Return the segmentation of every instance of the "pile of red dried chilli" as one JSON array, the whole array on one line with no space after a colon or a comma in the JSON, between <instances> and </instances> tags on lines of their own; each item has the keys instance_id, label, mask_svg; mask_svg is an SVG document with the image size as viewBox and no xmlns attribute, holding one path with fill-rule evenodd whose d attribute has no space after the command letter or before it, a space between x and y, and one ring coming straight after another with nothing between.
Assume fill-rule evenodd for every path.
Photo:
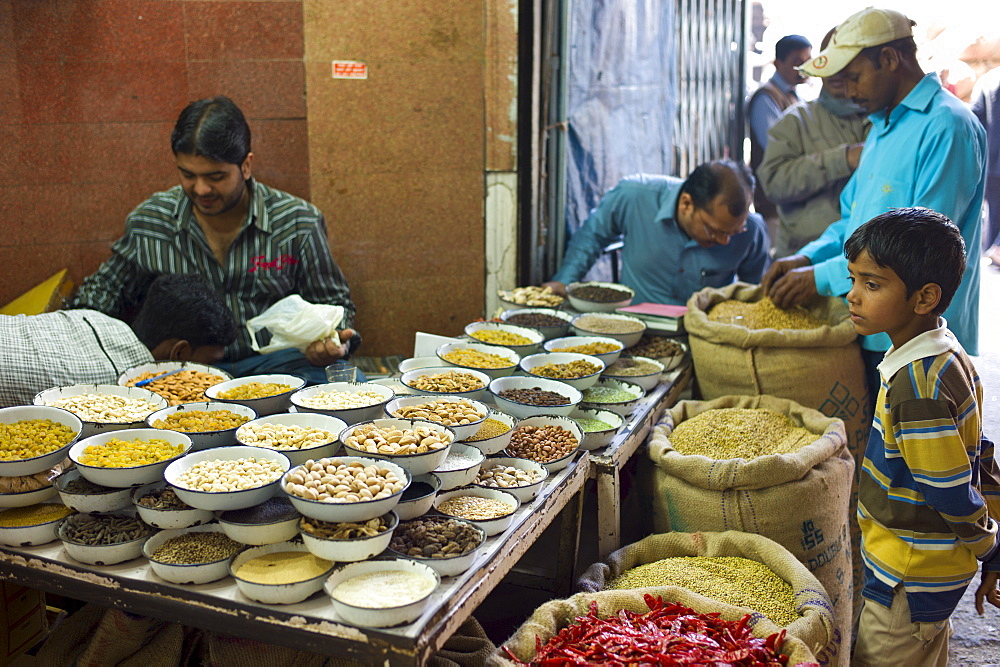
<instances>
[{"instance_id":1,"label":"pile of red dried chilli","mask_svg":"<svg viewBox=\"0 0 1000 667\"><path fill-rule=\"evenodd\" d=\"M574 623L564 628L544 645L537 637L535 655L530 663L521 662L504 646L506 653L518 664L545 666L582 665L629 665L633 664L656 665L714 665L765 666L785 665L788 657L779 653L785 634L784 630L765 639L754 637L748 625L749 614L737 622L723 621L716 613L702 614L677 603L664 603L662 598L646 594L643 598L651 611L641 614L624 610L604 620L597 617L597 602L592 602L588 616L577 617Z\"/></svg>"}]
</instances>

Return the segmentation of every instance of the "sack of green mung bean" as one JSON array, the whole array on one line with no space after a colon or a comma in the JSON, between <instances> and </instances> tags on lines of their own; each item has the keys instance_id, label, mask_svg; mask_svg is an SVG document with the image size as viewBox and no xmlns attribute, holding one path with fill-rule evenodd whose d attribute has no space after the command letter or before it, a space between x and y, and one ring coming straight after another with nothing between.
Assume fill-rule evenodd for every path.
<instances>
[{"instance_id":1,"label":"sack of green mung bean","mask_svg":"<svg viewBox=\"0 0 1000 667\"><path fill-rule=\"evenodd\" d=\"M786 629L788 634L802 640L814 654L820 654L834 639L834 618L832 604L823 586L795 556L775 541L759 535L735 531L686 533L678 532L651 535L612 553L604 561L591 565L578 580L577 585L582 592L594 592L611 589L633 589L667 586L685 591L682 603L700 611L723 611L735 606L752 615L750 626L765 622L769 633L772 624ZM654 594L665 595L657 590Z\"/></svg>"},{"instance_id":2,"label":"sack of green mung bean","mask_svg":"<svg viewBox=\"0 0 1000 667\"><path fill-rule=\"evenodd\" d=\"M847 664L853 620L852 558L849 525L849 503L854 464L846 446L842 422L789 400L766 396L728 396L709 401L683 401L664 413L660 422L654 426L647 441L649 456L654 465L640 468L640 477L647 487L654 533L738 530L771 538L787 549L816 576L830 597L835 615L834 636L827 648L817 656L822 664ZM688 442L694 443L695 451L687 452ZM777 453L766 453L769 442ZM676 427L677 446L671 441ZM799 437L806 431L812 438Z\"/></svg>"},{"instance_id":3,"label":"sack of green mung bean","mask_svg":"<svg viewBox=\"0 0 1000 667\"><path fill-rule=\"evenodd\" d=\"M859 549L860 530L854 517L857 499L857 481L871 426L870 406L859 343L845 301L838 297L817 297L793 312L781 313L766 299L761 286L737 283L721 288L707 288L693 294L689 300L685 321L700 398L710 400L727 395L751 395L764 394L793 400L844 422L848 449L855 461L855 475L851 483L850 523L854 564L852 583L855 599L855 614L859 613L863 578ZM744 311L745 326L734 324L726 317L739 314L739 301L754 309L753 317ZM807 318L821 325L810 328L784 328L790 323L802 327L810 327Z\"/></svg>"},{"instance_id":4,"label":"sack of green mung bean","mask_svg":"<svg viewBox=\"0 0 1000 667\"><path fill-rule=\"evenodd\" d=\"M592 603L596 602L596 614L599 619L621 618L623 610L640 614L651 611L645 595L650 592L654 597L661 597L665 606L678 603L698 613L717 613L722 620L736 623L747 615L746 610L730 605L720 604L679 587L664 587L652 589L620 590L579 593L569 598L547 602L540 606L486 662L490 667L515 665L529 663L534 659L538 647L543 646L563 629L589 614ZM788 657L787 665L816 665L815 657L804 641L787 633L779 651ZM755 620L750 636L763 640L783 630L765 618ZM693 637L685 636L673 646L680 655L674 654L678 658L684 657L692 644ZM616 642L610 640L607 634L601 634L600 649L617 653ZM580 642L578 649L593 653L595 641ZM579 659L586 660L586 655L577 655ZM644 627L643 636L650 632ZM724 660L710 664L724 664ZM651 655L648 664L654 664Z\"/></svg>"}]
</instances>

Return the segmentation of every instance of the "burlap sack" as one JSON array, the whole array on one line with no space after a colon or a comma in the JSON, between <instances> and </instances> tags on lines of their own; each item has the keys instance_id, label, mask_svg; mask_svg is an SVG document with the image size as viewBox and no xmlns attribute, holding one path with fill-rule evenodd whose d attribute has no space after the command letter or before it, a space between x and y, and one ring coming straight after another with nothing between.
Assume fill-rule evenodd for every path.
<instances>
[{"instance_id":1,"label":"burlap sack","mask_svg":"<svg viewBox=\"0 0 1000 667\"><path fill-rule=\"evenodd\" d=\"M659 587L644 589L579 593L567 599L550 601L540 606L490 658L486 664L490 666L509 666L519 664L511 660L504 647L524 663L534 658L537 637L543 644L578 617L588 615L591 601L597 601L599 617L606 618L623 609L641 613L649 610L643 598L645 593L662 596L665 601L677 602L702 613L718 612L724 620L737 621L747 614L745 609L719 603L680 587ZM805 643L793 636L787 636L780 652L789 656L788 665L816 663L814 656ZM782 629L764 618L756 623L752 628L754 636L764 638Z\"/></svg>"},{"instance_id":2,"label":"burlap sack","mask_svg":"<svg viewBox=\"0 0 1000 667\"><path fill-rule=\"evenodd\" d=\"M805 306L812 315L830 324L810 330L753 330L709 320L708 313L716 303L730 299L753 303L764 297L760 286L735 283L722 288L706 288L690 296L685 321L698 385L703 399L710 400L727 395L751 395L764 394L793 400L804 406L844 421L848 449L855 461L855 475L851 482L850 527L853 562L852 581L855 617L860 610L863 575L860 554L860 530L855 515L857 504L857 483L871 426L870 405L859 343L845 301L838 297L816 297Z\"/></svg>"},{"instance_id":3,"label":"burlap sack","mask_svg":"<svg viewBox=\"0 0 1000 667\"><path fill-rule=\"evenodd\" d=\"M758 535L736 531L687 533L677 532L652 535L609 554L606 561L592 564L577 581L577 588L585 593L603 591L613 579L632 568L666 558L689 556L719 557L732 556L758 561L791 585L795 595L796 610L802 617L786 627L788 635L801 639L814 654L821 653L833 639L834 615L831 601L822 585L795 556L775 541ZM751 614L750 627L769 619L758 612L743 607L743 614ZM720 604L710 598L703 598L707 604Z\"/></svg>"},{"instance_id":4,"label":"burlap sack","mask_svg":"<svg viewBox=\"0 0 1000 667\"><path fill-rule=\"evenodd\" d=\"M817 577L832 601L835 620L832 642L816 656L821 664L847 664L853 622L851 573L852 569L848 516L849 496L854 463L846 447L842 422L788 400L765 396L729 396L710 401L683 401L665 413L648 438L648 454L655 466L651 470L653 533L738 530L768 537L786 548ZM766 408L785 415L817 436L816 440L793 453L745 459L716 460L697 455L683 455L674 450L669 438L674 426L711 408Z\"/></svg>"}]
</instances>

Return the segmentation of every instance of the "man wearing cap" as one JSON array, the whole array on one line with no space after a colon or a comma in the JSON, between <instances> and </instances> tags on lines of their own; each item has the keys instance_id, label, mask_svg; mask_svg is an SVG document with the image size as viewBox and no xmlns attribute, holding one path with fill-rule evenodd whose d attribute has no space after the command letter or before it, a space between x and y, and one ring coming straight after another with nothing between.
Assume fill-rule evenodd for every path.
<instances>
[{"instance_id":1,"label":"man wearing cap","mask_svg":"<svg viewBox=\"0 0 1000 667\"><path fill-rule=\"evenodd\" d=\"M776 260L761 280L766 292L780 308L799 304L815 295L845 295L851 287L843 243L864 222L892 208L918 206L930 208L951 218L961 230L968 250L980 248L980 217L985 184L986 138L982 126L966 106L943 88L937 73L924 74L917 61L911 20L897 11L868 8L849 18L837 28L828 48L801 68L807 74L826 78L841 72L846 82L848 97L867 111L872 124L857 169L841 193L840 203L841 219L830 226L817 240L803 247L797 254ZM969 261L959 288L945 314L948 324L968 353L978 355L979 262ZM861 338L872 399L880 383L876 367L891 344L885 333Z\"/></svg>"},{"instance_id":2,"label":"man wearing cap","mask_svg":"<svg viewBox=\"0 0 1000 667\"><path fill-rule=\"evenodd\" d=\"M775 44L775 73L752 94L747 102L747 119L751 144L750 166L756 176L758 167L762 162L768 139L768 131L786 109L799 102L795 88L806 81L806 77L797 68L810 59L812 44L802 35L785 35ZM767 197L761 188L756 188L754 195L755 210L767 220L770 239L775 240L778 219L776 207Z\"/></svg>"}]
</instances>

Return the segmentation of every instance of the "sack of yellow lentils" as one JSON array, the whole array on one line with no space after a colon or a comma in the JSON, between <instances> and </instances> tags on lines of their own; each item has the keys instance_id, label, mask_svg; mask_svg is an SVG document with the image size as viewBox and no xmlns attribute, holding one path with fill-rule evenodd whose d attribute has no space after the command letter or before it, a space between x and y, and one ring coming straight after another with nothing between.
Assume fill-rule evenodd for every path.
<instances>
[{"instance_id":1,"label":"sack of yellow lentils","mask_svg":"<svg viewBox=\"0 0 1000 667\"><path fill-rule=\"evenodd\" d=\"M863 575L860 558L860 530L854 516L857 500L857 480L870 430L871 416L860 346L845 301L838 297L816 297L804 306L782 312L766 298L760 286L735 283L722 288L707 288L691 295L685 320L700 398L710 400L727 395L748 395L765 394L793 400L844 422L848 449L855 462L855 476L851 483L850 523L855 567L851 577L855 598L855 613L859 613Z\"/></svg>"},{"instance_id":2,"label":"sack of yellow lentils","mask_svg":"<svg viewBox=\"0 0 1000 667\"><path fill-rule=\"evenodd\" d=\"M796 557L778 543L763 536L736 531L687 533L677 532L651 535L610 554L605 561L592 564L577 581L578 589L584 592L646 588L677 587L683 590L687 600L699 602L687 605L702 611L709 608L716 612L731 606L742 608L744 614L751 614L750 627L763 623L785 628L788 634L802 640L814 654L820 654L833 639L834 619L832 604L823 586Z\"/></svg>"},{"instance_id":3,"label":"sack of yellow lentils","mask_svg":"<svg viewBox=\"0 0 1000 667\"><path fill-rule=\"evenodd\" d=\"M580 618L591 627L595 624L589 612L596 611L596 618L614 622L632 612L636 614L648 613L656 606L683 616L692 611L698 614L718 613L722 621L737 623L748 614L747 609L719 602L692 592L682 587L666 586L631 590L611 590L579 593L567 599L550 601L540 606L490 658L486 664L493 666L506 666L530 663L536 657L537 647L542 647L571 624L581 625ZM576 654L575 659L598 663L598 653L607 658L609 653L628 652L635 657L634 635L615 641L606 633L602 633L598 638L576 642L570 650L583 652L587 655ZM816 664L814 655L807 644L788 630L779 652L788 656L788 665ZM750 641L760 643L783 629L766 618L752 613L746 628ZM690 637L681 637L677 643L671 643L678 658L689 656L688 651L697 648ZM659 639L654 637L648 642L635 642L647 649ZM643 624L640 639L650 636L648 626ZM683 633L685 628L681 620L674 632ZM640 664L655 664L652 654ZM674 604L684 605L688 610L675 609ZM719 660L696 664L719 664ZM657 647L656 655L663 651Z\"/></svg>"},{"instance_id":4,"label":"sack of yellow lentils","mask_svg":"<svg viewBox=\"0 0 1000 667\"><path fill-rule=\"evenodd\" d=\"M853 619L852 560L848 515L854 464L846 446L842 421L790 401L769 396L729 396L710 401L684 401L677 404L653 428L647 441L649 456L654 465L640 470L640 477L648 486L654 533L734 530L762 535L782 545L812 572L824 587L833 606L835 620L832 641L817 657L822 664L847 664Z\"/></svg>"}]
</instances>

